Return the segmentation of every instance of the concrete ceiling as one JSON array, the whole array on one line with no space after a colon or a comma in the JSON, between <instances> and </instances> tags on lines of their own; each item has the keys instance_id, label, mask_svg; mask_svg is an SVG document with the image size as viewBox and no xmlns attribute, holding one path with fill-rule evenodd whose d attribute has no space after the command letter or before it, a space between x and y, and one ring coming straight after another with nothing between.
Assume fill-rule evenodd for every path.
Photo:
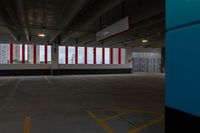
<instances>
[{"instance_id":1,"label":"concrete ceiling","mask_svg":"<svg viewBox=\"0 0 200 133\"><path fill-rule=\"evenodd\" d=\"M165 27L164 0L1 0L0 3L1 6L0 11L0 43L6 43L10 42L17 43L24 43L45 44L58 43L61 45L93 46L118 47L134 47L143 45L147 47L160 47L164 46ZM100 42L96 42L96 32L118 21L127 16L131 16L131 30ZM46 35L45 39L38 37L38 34L44 32ZM149 43L143 44L140 41L145 38L149 40Z\"/></svg>"}]
</instances>

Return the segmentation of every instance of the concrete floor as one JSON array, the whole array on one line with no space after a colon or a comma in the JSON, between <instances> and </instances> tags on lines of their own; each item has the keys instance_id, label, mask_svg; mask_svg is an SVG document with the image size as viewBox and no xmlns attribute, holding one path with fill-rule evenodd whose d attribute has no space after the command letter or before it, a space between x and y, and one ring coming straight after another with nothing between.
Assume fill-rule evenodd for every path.
<instances>
[{"instance_id":1,"label":"concrete floor","mask_svg":"<svg viewBox=\"0 0 200 133\"><path fill-rule=\"evenodd\" d=\"M164 75L158 74L151 75L139 74L131 74L129 75L90 75L78 76L57 76L53 77L49 76L39 76L31 77L33 76L21 77L0 77L0 133L164 133L164 120L163 116L164 110Z\"/></svg>"}]
</instances>

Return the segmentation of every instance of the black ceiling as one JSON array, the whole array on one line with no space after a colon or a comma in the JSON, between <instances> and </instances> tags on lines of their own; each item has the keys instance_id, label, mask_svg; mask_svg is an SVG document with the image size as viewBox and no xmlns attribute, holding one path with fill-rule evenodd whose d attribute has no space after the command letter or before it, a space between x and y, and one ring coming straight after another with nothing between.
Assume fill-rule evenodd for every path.
<instances>
[{"instance_id":1,"label":"black ceiling","mask_svg":"<svg viewBox=\"0 0 200 133\"><path fill-rule=\"evenodd\" d=\"M29 43L45 44L58 43L62 45L89 45L105 46L132 47L142 45L140 40L147 37L151 42L144 45L152 47L159 47L164 45L165 16L164 15L164 0L0 0L0 42ZM97 43L95 36L96 32L127 16L131 16L132 29L129 31L119 35ZM46 33L46 38L39 38L37 35L42 32Z\"/></svg>"}]
</instances>

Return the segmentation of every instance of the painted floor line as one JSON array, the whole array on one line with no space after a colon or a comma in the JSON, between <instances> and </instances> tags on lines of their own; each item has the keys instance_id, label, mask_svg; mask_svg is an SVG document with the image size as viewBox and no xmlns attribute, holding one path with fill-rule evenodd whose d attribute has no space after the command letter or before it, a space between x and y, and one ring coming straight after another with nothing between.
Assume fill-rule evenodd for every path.
<instances>
[{"instance_id":1,"label":"painted floor line","mask_svg":"<svg viewBox=\"0 0 200 133\"><path fill-rule=\"evenodd\" d=\"M109 133L114 133L114 130L110 127L107 125L106 126L106 121L117 118L121 116L127 115L133 113L142 113L151 115L155 116L159 116L158 117L145 123L138 127L134 128L127 133L138 133L138 132L155 124L160 122L163 118L164 120L164 114L162 113L154 112L150 111L138 110L130 110L125 112L123 112L112 116L104 117L106 118L101 118L97 117L95 113L92 112L94 111L87 111L87 112L92 118L96 120L97 123L101 126ZM112 110L108 110L106 111L111 111ZM103 110L105 111L107 110ZM98 110L97 112L99 112Z\"/></svg>"},{"instance_id":2,"label":"painted floor line","mask_svg":"<svg viewBox=\"0 0 200 133\"><path fill-rule=\"evenodd\" d=\"M48 76L44 76L44 78L47 82L48 84L52 84L52 82L46 77Z\"/></svg>"},{"instance_id":3,"label":"painted floor line","mask_svg":"<svg viewBox=\"0 0 200 133\"><path fill-rule=\"evenodd\" d=\"M24 123L24 132L22 133L30 133L31 121L31 117L27 116L26 118L25 116Z\"/></svg>"},{"instance_id":4,"label":"painted floor line","mask_svg":"<svg viewBox=\"0 0 200 133\"><path fill-rule=\"evenodd\" d=\"M163 119L164 119L164 116L161 116L157 118L144 124L139 127L135 128L128 132L129 133L137 133L142 130L144 130L144 129L149 127L159 122Z\"/></svg>"},{"instance_id":5,"label":"painted floor line","mask_svg":"<svg viewBox=\"0 0 200 133\"><path fill-rule=\"evenodd\" d=\"M129 112L124 112L111 116L109 116L102 119L105 121L106 121L117 118L118 117L130 114L136 111L127 111Z\"/></svg>"},{"instance_id":6,"label":"painted floor line","mask_svg":"<svg viewBox=\"0 0 200 133\"><path fill-rule=\"evenodd\" d=\"M87 112L92 118L96 120L97 123L107 131L107 133L115 133L113 129L107 125L106 124L104 120L100 119L91 111L87 111Z\"/></svg>"},{"instance_id":7,"label":"painted floor line","mask_svg":"<svg viewBox=\"0 0 200 133\"><path fill-rule=\"evenodd\" d=\"M6 82L5 80L4 82L0 84L0 87L4 85L11 80L10 76L7 80L6 78Z\"/></svg>"},{"instance_id":8,"label":"painted floor line","mask_svg":"<svg viewBox=\"0 0 200 133\"><path fill-rule=\"evenodd\" d=\"M133 113L142 113L154 115L162 115L162 113L158 113L149 111L137 110L131 110L129 111L120 113L116 115L111 116L103 118L104 122L105 121L117 118L118 117L126 115Z\"/></svg>"}]
</instances>

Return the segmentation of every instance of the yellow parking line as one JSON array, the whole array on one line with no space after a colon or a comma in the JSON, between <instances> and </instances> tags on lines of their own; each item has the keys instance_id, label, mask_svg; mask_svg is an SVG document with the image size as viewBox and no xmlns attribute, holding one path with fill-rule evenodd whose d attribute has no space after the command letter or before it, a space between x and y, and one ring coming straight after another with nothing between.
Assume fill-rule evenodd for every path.
<instances>
[{"instance_id":1,"label":"yellow parking line","mask_svg":"<svg viewBox=\"0 0 200 133\"><path fill-rule=\"evenodd\" d=\"M164 116L160 116L160 117L149 122L137 128L135 128L128 132L129 133L136 133L146 128L159 122L164 118Z\"/></svg>"},{"instance_id":2,"label":"yellow parking line","mask_svg":"<svg viewBox=\"0 0 200 133\"><path fill-rule=\"evenodd\" d=\"M98 118L93 112L89 111L87 111L88 114L94 119L95 119L98 124L104 128L107 132L108 133L115 133L113 129L107 125L106 124L104 120Z\"/></svg>"},{"instance_id":3,"label":"yellow parking line","mask_svg":"<svg viewBox=\"0 0 200 133\"><path fill-rule=\"evenodd\" d=\"M129 111L120 113L116 115L110 116L102 119L105 121L113 119L121 116L126 115L133 113L142 113L154 115L162 115L162 113L158 113L149 111L137 110L131 110Z\"/></svg>"},{"instance_id":4,"label":"yellow parking line","mask_svg":"<svg viewBox=\"0 0 200 133\"><path fill-rule=\"evenodd\" d=\"M9 81L10 81L11 78L9 77L7 80L0 84L0 87L4 85Z\"/></svg>"},{"instance_id":5,"label":"yellow parking line","mask_svg":"<svg viewBox=\"0 0 200 133\"><path fill-rule=\"evenodd\" d=\"M48 84L52 84L52 82L46 77L48 76L44 76L44 78L47 82Z\"/></svg>"},{"instance_id":6,"label":"yellow parking line","mask_svg":"<svg viewBox=\"0 0 200 133\"><path fill-rule=\"evenodd\" d=\"M116 115L110 116L103 118L104 121L110 120L121 116L130 114L131 113L136 112L134 111L130 111L126 112L123 112Z\"/></svg>"},{"instance_id":7,"label":"yellow parking line","mask_svg":"<svg viewBox=\"0 0 200 133\"><path fill-rule=\"evenodd\" d=\"M22 133L30 133L31 119L31 117L25 117L24 122L24 132Z\"/></svg>"}]
</instances>

